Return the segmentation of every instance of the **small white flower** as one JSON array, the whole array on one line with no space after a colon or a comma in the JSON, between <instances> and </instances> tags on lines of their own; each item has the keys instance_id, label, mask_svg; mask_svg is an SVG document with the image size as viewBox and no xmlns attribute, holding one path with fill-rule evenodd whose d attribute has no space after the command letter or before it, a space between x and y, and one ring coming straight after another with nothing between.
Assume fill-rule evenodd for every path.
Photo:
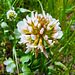
<instances>
[{"instance_id":1,"label":"small white flower","mask_svg":"<svg viewBox=\"0 0 75 75\"><path fill-rule=\"evenodd\" d=\"M17 17L17 13L13 10L10 9L7 13L7 20L8 18L11 22L11 20L16 18Z\"/></svg>"},{"instance_id":2,"label":"small white flower","mask_svg":"<svg viewBox=\"0 0 75 75\"><path fill-rule=\"evenodd\" d=\"M46 34L44 37L45 40L48 40L48 36Z\"/></svg>"},{"instance_id":3,"label":"small white flower","mask_svg":"<svg viewBox=\"0 0 75 75\"><path fill-rule=\"evenodd\" d=\"M43 34L44 30L44 28L41 28L40 33L41 34Z\"/></svg>"},{"instance_id":4,"label":"small white flower","mask_svg":"<svg viewBox=\"0 0 75 75\"><path fill-rule=\"evenodd\" d=\"M35 35L31 34L32 41L33 40L37 39L36 38Z\"/></svg>"}]
</instances>

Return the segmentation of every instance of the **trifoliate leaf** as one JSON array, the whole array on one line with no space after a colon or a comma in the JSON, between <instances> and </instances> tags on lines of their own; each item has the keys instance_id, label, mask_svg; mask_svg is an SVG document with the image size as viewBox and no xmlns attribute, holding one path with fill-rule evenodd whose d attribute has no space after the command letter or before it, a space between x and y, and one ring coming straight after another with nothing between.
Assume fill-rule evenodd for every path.
<instances>
[{"instance_id":1,"label":"trifoliate leaf","mask_svg":"<svg viewBox=\"0 0 75 75\"><path fill-rule=\"evenodd\" d=\"M11 63L7 65L6 68L7 72L13 73L16 66L14 63Z\"/></svg>"},{"instance_id":2,"label":"trifoliate leaf","mask_svg":"<svg viewBox=\"0 0 75 75\"><path fill-rule=\"evenodd\" d=\"M24 75L32 75L31 72L30 68L29 68L24 64L22 68L23 74Z\"/></svg>"},{"instance_id":3,"label":"trifoliate leaf","mask_svg":"<svg viewBox=\"0 0 75 75\"><path fill-rule=\"evenodd\" d=\"M9 40L14 40L14 38L11 34L9 37Z\"/></svg>"},{"instance_id":4,"label":"trifoliate leaf","mask_svg":"<svg viewBox=\"0 0 75 75\"><path fill-rule=\"evenodd\" d=\"M27 62L29 61L30 57L28 54L27 56L20 57L22 58L20 60L22 63Z\"/></svg>"},{"instance_id":5,"label":"trifoliate leaf","mask_svg":"<svg viewBox=\"0 0 75 75\"><path fill-rule=\"evenodd\" d=\"M4 60L4 65L7 65L13 62L11 58L7 59L5 62Z\"/></svg>"}]
</instances>

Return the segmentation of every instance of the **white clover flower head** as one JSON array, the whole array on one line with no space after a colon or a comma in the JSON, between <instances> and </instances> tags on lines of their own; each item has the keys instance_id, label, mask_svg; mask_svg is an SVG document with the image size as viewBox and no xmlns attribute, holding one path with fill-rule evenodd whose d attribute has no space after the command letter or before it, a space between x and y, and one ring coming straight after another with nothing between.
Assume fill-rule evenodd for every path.
<instances>
[{"instance_id":1,"label":"white clover flower head","mask_svg":"<svg viewBox=\"0 0 75 75\"><path fill-rule=\"evenodd\" d=\"M17 16L17 14L14 10L14 9L15 8L11 9L7 12L7 20L8 18L11 22L12 20L13 19L14 19L14 21Z\"/></svg>"},{"instance_id":2,"label":"white clover flower head","mask_svg":"<svg viewBox=\"0 0 75 75\"><path fill-rule=\"evenodd\" d=\"M27 53L31 51L31 50L35 49L35 56L36 58L40 49L42 53L48 58L48 54L46 50L44 45L44 41L47 43L48 47L53 47L54 44L58 43L58 40L56 39L60 39L63 35L63 32L62 32L60 27L59 26L60 23L58 22L60 21L53 18L52 17L52 16L47 13L47 15L46 15L44 10L43 13L44 14L38 14L37 11L34 15L34 11L31 12L31 16L30 18L27 14L26 19L22 19L24 20L17 23L18 30L21 34L20 39L21 37L20 43L24 43L25 44L26 42L27 50L24 52Z\"/></svg>"}]
</instances>

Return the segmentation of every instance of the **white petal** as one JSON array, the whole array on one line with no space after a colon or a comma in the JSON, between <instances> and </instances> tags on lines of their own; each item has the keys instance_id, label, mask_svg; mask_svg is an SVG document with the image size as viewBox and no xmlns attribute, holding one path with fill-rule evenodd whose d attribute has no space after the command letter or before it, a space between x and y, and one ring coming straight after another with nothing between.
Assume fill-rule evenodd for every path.
<instances>
[{"instance_id":1,"label":"white petal","mask_svg":"<svg viewBox=\"0 0 75 75\"><path fill-rule=\"evenodd\" d=\"M38 17L39 15L42 19L43 15L42 14L38 14Z\"/></svg>"},{"instance_id":2,"label":"white petal","mask_svg":"<svg viewBox=\"0 0 75 75\"><path fill-rule=\"evenodd\" d=\"M36 19L38 15L37 16L38 13L36 11L35 15Z\"/></svg>"},{"instance_id":3,"label":"white petal","mask_svg":"<svg viewBox=\"0 0 75 75\"><path fill-rule=\"evenodd\" d=\"M24 44L28 42L30 42L26 40L31 36L29 35L25 35L23 34L19 37L21 38L19 43L22 44L20 43L24 43Z\"/></svg>"},{"instance_id":4,"label":"white petal","mask_svg":"<svg viewBox=\"0 0 75 75\"><path fill-rule=\"evenodd\" d=\"M59 31L53 35L53 38L58 39L59 39L63 36L63 32L61 31Z\"/></svg>"},{"instance_id":5,"label":"white petal","mask_svg":"<svg viewBox=\"0 0 75 75\"><path fill-rule=\"evenodd\" d=\"M32 27L28 26L29 33L30 32L32 32Z\"/></svg>"},{"instance_id":6,"label":"white petal","mask_svg":"<svg viewBox=\"0 0 75 75\"><path fill-rule=\"evenodd\" d=\"M43 34L44 30L44 28L41 28L40 33L41 34Z\"/></svg>"},{"instance_id":7,"label":"white petal","mask_svg":"<svg viewBox=\"0 0 75 75\"><path fill-rule=\"evenodd\" d=\"M31 51L31 48L29 48L24 52L27 53Z\"/></svg>"},{"instance_id":8,"label":"white petal","mask_svg":"<svg viewBox=\"0 0 75 75\"><path fill-rule=\"evenodd\" d=\"M55 25L59 26L60 23L59 22Z\"/></svg>"},{"instance_id":9,"label":"white petal","mask_svg":"<svg viewBox=\"0 0 75 75\"><path fill-rule=\"evenodd\" d=\"M53 23L55 24L60 20L57 20Z\"/></svg>"},{"instance_id":10,"label":"white petal","mask_svg":"<svg viewBox=\"0 0 75 75\"><path fill-rule=\"evenodd\" d=\"M35 27L36 25L37 27L38 21L37 19L34 23Z\"/></svg>"},{"instance_id":11,"label":"white petal","mask_svg":"<svg viewBox=\"0 0 75 75\"><path fill-rule=\"evenodd\" d=\"M31 12L31 17L34 17L34 11Z\"/></svg>"},{"instance_id":12,"label":"white petal","mask_svg":"<svg viewBox=\"0 0 75 75\"><path fill-rule=\"evenodd\" d=\"M48 40L48 43L51 44L52 42L52 40Z\"/></svg>"},{"instance_id":13,"label":"white petal","mask_svg":"<svg viewBox=\"0 0 75 75\"><path fill-rule=\"evenodd\" d=\"M53 28L57 31L60 31L62 29L57 25Z\"/></svg>"},{"instance_id":14,"label":"white petal","mask_svg":"<svg viewBox=\"0 0 75 75\"><path fill-rule=\"evenodd\" d=\"M50 29L50 27L48 25L47 28L48 32Z\"/></svg>"},{"instance_id":15,"label":"white petal","mask_svg":"<svg viewBox=\"0 0 75 75\"><path fill-rule=\"evenodd\" d=\"M62 31L58 31L58 35L57 39L59 39L63 36L63 32Z\"/></svg>"},{"instance_id":16,"label":"white petal","mask_svg":"<svg viewBox=\"0 0 75 75\"><path fill-rule=\"evenodd\" d=\"M40 26L40 22L38 25L38 29Z\"/></svg>"},{"instance_id":17,"label":"white petal","mask_svg":"<svg viewBox=\"0 0 75 75\"><path fill-rule=\"evenodd\" d=\"M38 49L42 50L40 51L43 52L43 47L40 45L38 45Z\"/></svg>"},{"instance_id":18,"label":"white petal","mask_svg":"<svg viewBox=\"0 0 75 75\"><path fill-rule=\"evenodd\" d=\"M28 24L23 22L23 21L21 21L17 23L18 30L20 33L24 33L23 30L27 30L28 25L26 25Z\"/></svg>"},{"instance_id":19,"label":"white petal","mask_svg":"<svg viewBox=\"0 0 75 75\"><path fill-rule=\"evenodd\" d=\"M27 17L27 22L31 24L31 19L27 14L26 19Z\"/></svg>"},{"instance_id":20,"label":"white petal","mask_svg":"<svg viewBox=\"0 0 75 75\"><path fill-rule=\"evenodd\" d=\"M44 37L45 40L48 40L48 36L46 34Z\"/></svg>"},{"instance_id":21,"label":"white petal","mask_svg":"<svg viewBox=\"0 0 75 75\"><path fill-rule=\"evenodd\" d=\"M33 40L37 39L36 38L35 35L31 34L32 41Z\"/></svg>"},{"instance_id":22,"label":"white petal","mask_svg":"<svg viewBox=\"0 0 75 75\"><path fill-rule=\"evenodd\" d=\"M43 15L46 19L45 11L43 11Z\"/></svg>"},{"instance_id":23,"label":"white petal","mask_svg":"<svg viewBox=\"0 0 75 75\"><path fill-rule=\"evenodd\" d=\"M45 58L48 58L48 54L45 52L42 53L47 57Z\"/></svg>"}]
</instances>

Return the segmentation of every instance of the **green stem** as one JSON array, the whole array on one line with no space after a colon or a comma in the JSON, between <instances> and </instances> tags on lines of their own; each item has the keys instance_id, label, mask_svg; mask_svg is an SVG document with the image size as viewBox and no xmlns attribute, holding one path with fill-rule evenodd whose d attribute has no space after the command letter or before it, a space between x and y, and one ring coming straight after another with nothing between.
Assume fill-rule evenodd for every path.
<instances>
[{"instance_id":1,"label":"green stem","mask_svg":"<svg viewBox=\"0 0 75 75\"><path fill-rule=\"evenodd\" d=\"M64 18L63 16L64 22L64 30L65 32L66 28L65 24L66 26L65 21L65 0L63 0L63 14Z\"/></svg>"},{"instance_id":2,"label":"green stem","mask_svg":"<svg viewBox=\"0 0 75 75\"><path fill-rule=\"evenodd\" d=\"M42 4L40 0L37 0L39 3L41 7L43 13L43 8Z\"/></svg>"},{"instance_id":3,"label":"green stem","mask_svg":"<svg viewBox=\"0 0 75 75\"><path fill-rule=\"evenodd\" d=\"M17 68L18 74L19 75L19 71L17 59L17 55L15 47L15 44L13 47L13 60L15 56L15 59Z\"/></svg>"}]
</instances>

